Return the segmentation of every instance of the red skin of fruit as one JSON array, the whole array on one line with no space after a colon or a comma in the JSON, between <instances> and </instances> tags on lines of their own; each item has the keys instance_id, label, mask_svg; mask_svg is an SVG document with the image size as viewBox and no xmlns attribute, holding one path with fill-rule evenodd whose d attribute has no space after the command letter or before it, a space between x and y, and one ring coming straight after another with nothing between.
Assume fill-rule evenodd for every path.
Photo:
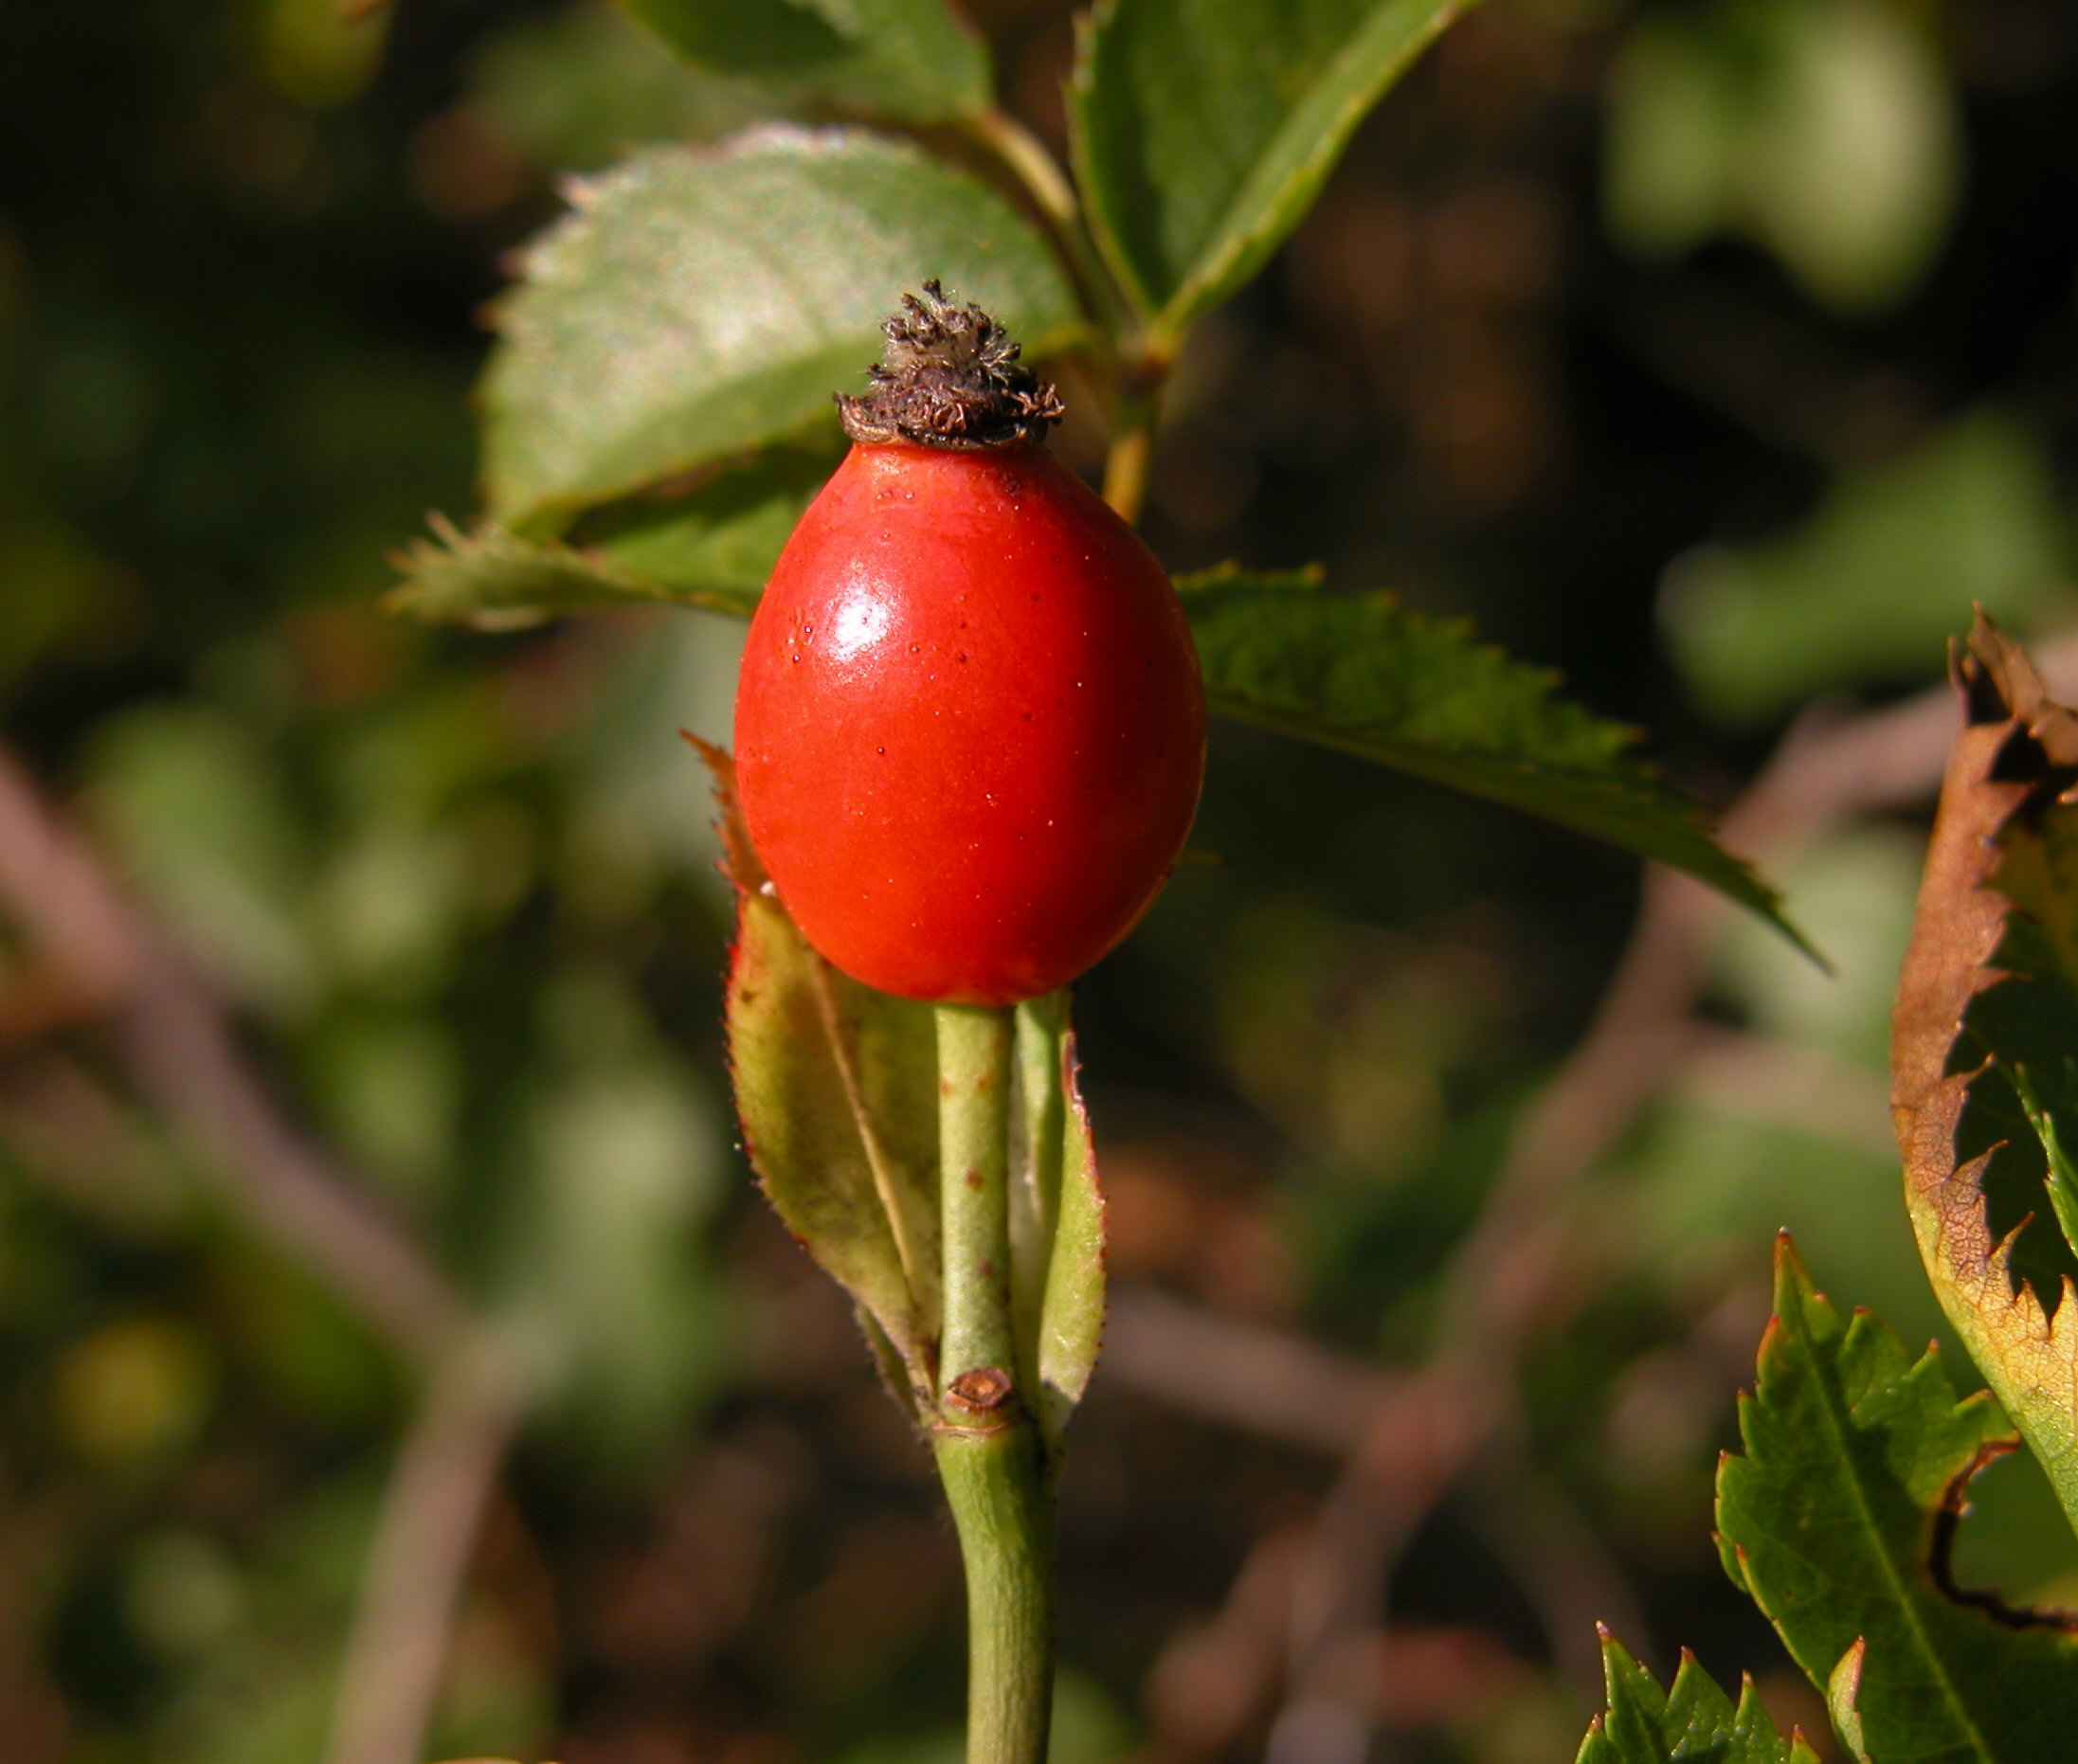
<instances>
[{"instance_id":1,"label":"red skin of fruit","mask_svg":"<svg viewBox=\"0 0 2078 1764\"><path fill-rule=\"evenodd\" d=\"M736 783L749 835L782 903L812 946L844 973L877 989L915 999L1002 1006L1049 992L1075 978L1117 944L1149 906L1183 850L1204 772L1205 713L1197 658L1178 598L1160 566L1126 523L1041 445L961 453L896 443L855 445L786 543L750 626L735 710Z\"/></svg>"}]
</instances>

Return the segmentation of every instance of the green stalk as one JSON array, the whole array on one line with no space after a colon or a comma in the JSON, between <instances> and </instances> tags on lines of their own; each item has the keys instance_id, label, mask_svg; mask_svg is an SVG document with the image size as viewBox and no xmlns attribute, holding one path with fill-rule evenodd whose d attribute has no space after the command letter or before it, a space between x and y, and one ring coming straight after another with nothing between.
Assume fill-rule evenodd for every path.
<instances>
[{"instance_id":1,"label":"green stalk","mask_svg":"<svg viewBox=\"0 0 2078 1764\"><path fill-rule=\"evenodd\" d=\"M1103 332L1102 348L1109 353L1133 322L1128 300L1096 247L1071 182L1046 147L1008 113L993 107L967 125L970 137L994 157L1023 189L1046 221L1089 311Z\"/></svg>"},{"instance_id":2,"label":"green stalk","mask_svg":"<svg viewBox=\"0 0 2078 1764\"><path fill-rule=\"evenodd\" d=\"M1053 1500L1042 1480L1036 1429L1022 1413L1010 1424L968 1431L941 1429L935 1438L935 1459L959 1537L967 1587L969 1660L967 1764L1045 1764L1052 1697Z\"/></svg>"},{"instance_id":3,"label":"green stalk","mask_svg":"<svg viewBox=\"0 0 2078 1764\"><path fill-rule=\"evenodd\" d=\"M1152 408L1146 401L1130 401L1122 412L1108 453L1102 490L1104 501L1129 525L1138 525L1146 496L1151 440Z\"/></svg>"},{"instance_id":4,"label":"green stalk","mask_svg":"<svg viewBox=\"0 0 2078 1764\"><path fill-rule=\"evenodd\" d=\"M1008 1146L1013 1020L1009 1011L945 1004L937 1012L940 1081L944 1320L933 1450L960 1539L967 1585L969 1673L967 1764L1045 1764L1051 1705L1053 1505L1033 1413L1018 1385L1010 1286Z\"/></svg>"}]
</instances>

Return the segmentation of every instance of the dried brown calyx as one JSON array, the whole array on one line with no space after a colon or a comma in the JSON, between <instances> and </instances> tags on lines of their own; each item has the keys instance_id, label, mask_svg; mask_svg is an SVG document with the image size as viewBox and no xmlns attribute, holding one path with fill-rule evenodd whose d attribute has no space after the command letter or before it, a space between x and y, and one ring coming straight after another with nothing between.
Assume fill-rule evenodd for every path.
<instances>
[{"instance_id":1,"label":"dried brown calyx","mask_svg":"<svg viewBox=\"0 0 2078 1764\"><path fill-rule=\"evenodd\" d=\"M946 299L939 282L926 281L920 295L904 295L902 308L882 326L888 342L882 362L869 369L871 386L861 396L836 395L842 427L855 441L870 443L902 442L954 451L976 451L1037 443L1064 410L1057 389L1019 362L1020 348L995 320L974 304L959 305Z\"/></svg>"}]
</instances>

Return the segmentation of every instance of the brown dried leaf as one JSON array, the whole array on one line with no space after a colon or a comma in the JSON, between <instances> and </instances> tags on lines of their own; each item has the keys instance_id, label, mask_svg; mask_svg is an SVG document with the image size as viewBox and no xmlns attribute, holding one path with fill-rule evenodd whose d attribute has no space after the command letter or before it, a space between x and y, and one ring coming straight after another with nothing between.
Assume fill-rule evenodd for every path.
<instances>
[{"instance_id":1,"label":"brown dried leaf","mask_svg":"<svg viewBox=\"0 0 2078 1764\"><path fill-rule=\"evenodd\" d=\"M2069 927L2078 901L2078 714L2050 700L2023 650L1980 616L1953 669L1965 717L1949 761L1892 1024L1893 1120L1905 1160L1908 1209L1931 1281L1947 1315L2043 1465L2074 1525L2078 1525L2078 1307L2070 1253L2054 1225L2053 1188L2065 1172L2058 1133L2078 1095L2073 1080L2078 966Z\"/></svg>"}]
</instances>

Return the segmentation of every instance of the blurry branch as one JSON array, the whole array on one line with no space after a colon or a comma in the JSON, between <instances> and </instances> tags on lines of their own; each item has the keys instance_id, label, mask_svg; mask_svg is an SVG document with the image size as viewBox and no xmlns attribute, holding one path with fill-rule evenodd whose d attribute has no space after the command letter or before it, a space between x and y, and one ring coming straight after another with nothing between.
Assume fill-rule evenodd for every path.
<instances>
[{"instance_id":1,"label":"blurry branch","mask_svg":"<svg viewBox=\"0 0 2078 1764\"><path fill-rule=\"evenodd\" d=\"M1833 471L1865 449L1867 435L1924 425L1928 413L1914 407L1909 387L1888 367L1873 369L1821 342L1812 329L1725 286L1682 293L1661 289L1652 300L1633 299L1607 308L1600 330L1605 340L1682 395L1725 419L1762 444Z\"/></svg>"},{"instance_id":2,"label":"blurry branch","mask_svg":"<svg viewBox=\"0 0 2078 1764\"><path fill-rule=\"evenodd\" d=\"M1484 1455L1470 1476L1471 1518L1474 1527L1534 1606L1556 1662L1575 1683L1594 1685L1603 1671L1596 1623L1604 1623L1624 1637L1635 1635L1641 1653L1653 1648L1653 1628L1620 1567L1587 1519L1581 1514L1556 1482L1533 1466L1513 1442Z\"/></svg>"},{"instance_id":3,"label":"blurry branch","mask_svg":"<svg viewBox=\"0 0 2078 1764\"><path fill-rule=\"evenodd\" d=\"M110 873L85 837L45 800L16 761L0 751L0 908L16 923L35 963L39 996L65 997L105 1017L135 1086L192 1145L225 1200L291 1259L314 1270L374 1331L425 1376L421 1411L404 1441L383 1504L345 1662L331 1755L335 1764L415 1764L439 1685L453 1611L486 1503L523 1409L521 1387L504 1350L479 1332L461 1297L404 1231L343 1171L290 1126L243 1054L226 1013ZM88 1089L46 1082L29 1090L48 1123L105 1102Z\"/></svg>"},{"instance_id":4,"label":"blurry branch","mask_svg":"<svg viewBox=\"0 0 2078 1764\"><path fill-rule=\"evenodd\" d=\"M290 1256L316 1270L365 1322L406 1357L422 1363L439 1359L461 1336L467 1313L462 1302L412 1241L358 1186L287 1124L242 1054L226 1013L112 877L86 838L48 803L12 757L0 752L0 907L16 922L47 985L63 981L76 999L91 1000L108 1017L126 1066L137 1087L190 1142L230 1202Z\"/></svg>"},{"instance_id":5,"label":"blurry branch","mask_svg":"<svg viewBox=\"0 0 2078 1764\"><path fill-rule=\"evenodd\" d=\"M1264 1539L1287 1594L1281 1647L1286 1715L1304 1707L1315 1713L1294 1729L1279 1718L1279 1764L1325 1764L1345 1755L1332 1743L1310 1747L1302 1737L1332 1731L1317 1715L1348 1636L1371 1631L1398 1554L1433 1508L1491 1450L1515 1418L1521 1360L1538 1336L1561 1325L1594 1289L1593 1267L1608 1255L1604 1219L1581 1203L1582 1181L1699 1051L1722 1059L1724 1041L1695 1023L1710 935L1732 908L1685 876L1649 870L1634 936L1581 1042L1521 1119L1480 1216L1442 1276L1435 1350L1427 1362L1400 1377L1374 1374L1368 1410L1348 1417L1355 1440L1310 1527ZM1943 685L1895 707L1843 719L1815 712L1793 728L1764 772L1722 823L1729 848L1777 866L1817 834L1859 816L1922 804L1935 790L1957 721L1952 692ZM1227 1615L1171 1649L1190 1649L1218 1634L1238 1682L1259 1681L1269 1663L1238 1660L1241 1643L1265 1644L1260 1613L1265 1565L1252 1558L1236 1584ZM2037 658L2053 693L2078 692L2078 637L2040 645ZM1169 1736L1190 1751L1217 1751L1235 1742L1238 1726L1214 1733L1197 1718L1188 1737ZM1256 1399L1256 1431L1290 1438L1289 1413ZM1240 1405L1244 1379L1222 1399L1226 1417L1252 1425ZM1196 1409L1214 1406L1200 1389Z\"/></svg>"},{"instance_id":6,"label":"blurry branch","mask_svg":"<svg viewBox=\"0 0 2078 1764\"><path fill-rule=\"evenodd\" d=\"M523 1382L503 1343L487 1337L458 1346L428 1382L418 1415L403 1441L384 1498L338 1683L327 1764L418 1764L439 1691L460 1593L499 1470L525 1409Z\"/></svg>"},{"instance_id":7,"label":"blurry branch","mask_svg":"<svg viewBox=\"0 0 2078 1764\"><path fill-rule=\"evenodd\" d=\"M182 1197L171 1159L119 1097L78 1062L55 1052L41 1051L0 1062L0 1143L68 1203L108 1229L130 1237L162 1233L178 1216Z\"/></svg>"},{"instance_id":8,"label":"blurry branch","mask_svg":"<svg viewBox=\"0 0 2078 1764\"><path fill-rule=\"evenodd\" d=\"M1681 1089L1725 1116L1781 1125L1889 1158L1896 1143L1888 1125L1888 1092L1882 1072L1809 1047L1793 1047L1749 1033L1698 1025L1691 1033L1691 1053L1679 1076Z\"/></svg>"},{"instance_id":9,"label":"blurry branch","mask_svg":"<svg viewBox=\"0 0 2078 1764\"><path fill-rule=\"evenodd\" d=\"M1358 1443L1366 1415L1383 1402L1395 1379L1375 1363L1319 1345L1298 1335L1205 1309L1148 1288L1127 1288L1112 1295L1107 1318L1103 1367L1107 1383L1136 1391L1180 1412L1229 1425L1269 1439L1340 1456Z\"/></svg>"}]
</instances>

